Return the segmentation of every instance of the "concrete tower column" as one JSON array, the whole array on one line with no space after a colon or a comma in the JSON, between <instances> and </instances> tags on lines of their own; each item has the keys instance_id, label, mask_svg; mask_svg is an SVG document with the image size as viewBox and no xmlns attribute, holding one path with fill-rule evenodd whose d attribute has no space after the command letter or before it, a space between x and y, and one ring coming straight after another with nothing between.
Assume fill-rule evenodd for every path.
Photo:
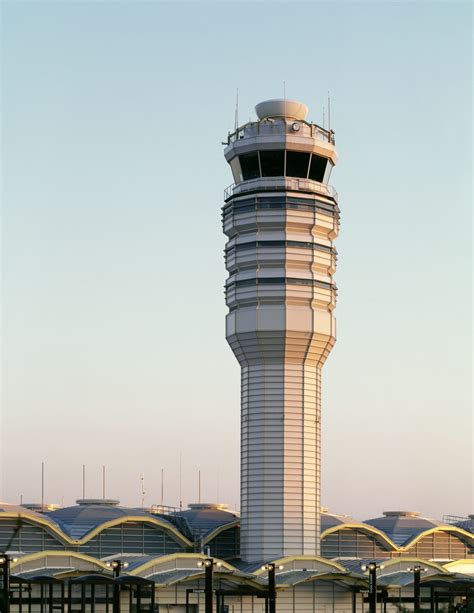
<instances>
[{"instance_id":1,"label":"concrete tower column","mask_svg":"<svg viewBox=\"0 0 474 613\"><path fill-rule=\"evenodd\" d=\"M337 159L333 133L307 122L305 105L292 101L273 100L256 105L258 121L247 124L229 136L225 156L232 168L235 184L226 190L223 217L224 232L228 237L226 248L226 265L229 275L226 285L226 300L229 311L226 321L226 337L241 366L241 557L248 562L267 560L294 554L318 555L320 528L320 445L321 369L335 341L335 320L333 316L337 292L331 277L335 271L336 253L332 243L338 233L339 215L336 193L328 184L330 172Z\"/></svg>"}]
</instances>

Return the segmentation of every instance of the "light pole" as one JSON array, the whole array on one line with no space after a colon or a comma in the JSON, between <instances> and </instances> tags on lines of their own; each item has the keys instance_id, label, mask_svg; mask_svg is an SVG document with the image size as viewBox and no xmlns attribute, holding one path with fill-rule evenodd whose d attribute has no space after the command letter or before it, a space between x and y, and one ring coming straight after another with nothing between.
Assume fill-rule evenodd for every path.
<instances>
[{"instance_id":1,"label":"light pole","mask_svg":"<svg viewBox=\"0 0 474 613\"><path fill-rule=\"evenodd\" d=\"M11 562L16 562L17 558L10 557L6 552L0 554L0 569L2 570L3 580L3 593L0 602L3 600L1 610L5 613L9 613L10 609L10 566Z\"/></svg>"},{"instance_id":2,"label":"light pole","mask_svg":"<svg viewBox=\"0 0 474 613\"><path fill-rule=\"evenodd\" d=\"M365 572L367 569L369 572L369 613L376 613L377 605L377 570L385 567L374 562L370 562L367 564L361 565L361 569Z\"/></svg>"},{"instance_id":3,"label":"light pole","mask_svg":"<svg viewBox=\"0 0 474 613\"><path fill-rule=\"evenodd\" d=\"M425 572L429 569L419 566L421 565L416 565L406 570L413 573L414 577L414 613L420 613L421 607L420 589L421 575L422 572Z\"/></svg>"},{"instance_id":4,"label":"light pole","mask_svg":"<svg viewBox=\"0 0 474 613\"><path fill-rule=\"evenodd\" d=\"M221 562L215 562L213 558L209 557L203 560L202 560L197 563L198 567L204 567L205 571L205 613L213 613L213 578L214 566L220 567L222 565Z\"/></svg>"},{"instance_id":5,"label":"light pole","mask_svg":"<svg viewBox=\"0 0 474 613\"><path fill-rule=\"evenodd\" d=\"M276 569L283 569L283 566L277 566L273 563L269 563L262 566L262 570L268 570L268 613L276 613L276 590L275 573Z\"/></svg>"},{"instance_id":6,"label":"light pole","mask_svg":"<svg viewBox=\"0 0 474 613\"><path fill-rule=\"evenodd\" d=\"M119 559L115 559L105 564L112 569L114 579L116 579L120 576L122 569L127 568L129 564ZM114 593L113 604L113 613L120 613L120 586L117 582L113 586Z\"/></svg>"}]
</instances>

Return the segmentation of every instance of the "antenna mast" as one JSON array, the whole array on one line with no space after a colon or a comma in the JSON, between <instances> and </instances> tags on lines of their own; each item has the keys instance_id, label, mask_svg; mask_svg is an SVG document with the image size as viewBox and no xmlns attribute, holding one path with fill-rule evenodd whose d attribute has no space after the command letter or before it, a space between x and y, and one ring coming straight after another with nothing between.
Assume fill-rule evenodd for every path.
<instances>
[{"instance_id":1,"label":"antenna mast","mask_svg":"<svg viewBox=\"0 0 474 613\"><path fill-rule=\"evenodd\" d=\"M106 468L104 464L102 467L102 493L103 499L105 499L106 483Z\"/></svg>"},{"instance_id":2,"label":"antenna mast","mask_svg":"<svg viewBox=\"0 0 474 613\"><path fill-rule=\"evenodd\" d=\"M198 502L201 503L201 472L199 469L198 474Z\"/></svg>"},{"instance_id":3,"label":"antenna mast","mask_svg":"<svg viewBox=\"0 0 474 613\"><path fill-rule=\"evenodd\" d=\"M237 87L236 92L236 96L235 115L235 132L238 128L238 115L239 97L239 91Z\"/></svg>"},{"instance_id":4,"label":"antenna mast","mask_svg":"<svg viewBox=\"0 0 474 613\"><path fill-rule=\"evenodd\" d=\"M41 509L43 512L44 508L44 462L42 462L41 465Z\"/></svg>"},{"instance_id":5,"label":"antenna mast","mask_svg":"<svg viewBox=\"0 0 474 613\"><path fill-rule=\"evenodd\" d=\"M145 485L144 475L142 474L140 479L141 485L141 504L142 510L144 507L144 503L146 494Z\"/></svg>"},{"instance_id":6,"label":"antenna mast","mask_svg":"<svg viewBox=\"0 0 474 613\"><path fill-rule=\"evenodd\" d=\"M180 452L179 457L179 507L181 511L182 509L182 452Z\"/></svg>"},{"instance_id":7,"label":"antenna mast","mask_svg":"<svg viewBox=\"0 0 474 613\"><path fill-rule=\"evenodd\" d=\"M82 498L85 499L86 483L86 466L87 465L83 464L82 469Z\"/></svg>"},{"instance_id":8,"label":"antenna mast","mask_svg":"<svg viewBox=\"0 0 474 613\"><path fill-rule=\"evenodd\" d=\"M164 470L165 469L161 468L161 505L163 508L164 500Z\"/></svg>"},{"instance_id":9,"label":"antenna mast","mask_svg":"<svg viewBox=\"0 0 474 613\"><path fill-rule=\"evenodd\" d=\"M330 132L331 128L331 124L330 107L330 93L328 90L328 129Z\"/></svg>"}]
</instances>

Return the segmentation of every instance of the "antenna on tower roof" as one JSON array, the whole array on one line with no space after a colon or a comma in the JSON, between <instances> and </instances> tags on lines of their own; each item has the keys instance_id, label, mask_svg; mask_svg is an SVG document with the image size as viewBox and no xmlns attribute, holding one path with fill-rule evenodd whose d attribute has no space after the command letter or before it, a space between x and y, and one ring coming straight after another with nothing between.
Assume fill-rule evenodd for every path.
<instances>
[{"instance_id":1,"label":"antenna on tower roof","mask_svg":"<svg viewBox=\"0 0 474 613\"><path fill-rule=\"evenodd\" d=\"M161 468L161 506L163 506L164 502L164 470L165 469Z\"/></svg>"},{"instance_id":2,"label":"antenna on tower roof","mask_svg":"<svg viewBox=\"0 0 474 613\"><path fill-rule=\"evenodd\" d=\"M82 466L82 499L85 499L86 485L86 466L84 463Z\"/></svg>"},{"instance_id":3,"label":"antenna on tower roof","mask_svg":"<svg viewBox=\"0 0 474 613\"><path fill-rule=\"evenodd\" d=\"M328 129L330 132L331 128L331 124L330 109L330 93L328 90Z\"/></svg>"},{"instance_id":4,"label":"antenna on tower roof","mask_svg":"<svg viewBox=\"0 0 474 613\"><path fill-rule=\"evenodd\" d=\"M42 462L41 465L41 509L43 512L44 508L44 462Z\"/></svg>"},{"instance_id":5,"label":"antenna on tower roof","mask_svg":"<svg viewBox=\"0 0 474 613\"><path fill-rule=\"evenodd\" d=\"M236 96L235 115L235 130L237 130L238 126L238 114L239 96L239 91L237 87L236 92Z\"/></svg>"},{"instance_id":6,"label":"antenna on tower roof","mask_svg":"<svg viewBox=\"0 0 474 613\"><path fill-rule=\"evenodd\" d=\"M102 495L104 500L105 500L106 482L106 468L104 464L102 467Z\"/></svg>"}]
</instances>

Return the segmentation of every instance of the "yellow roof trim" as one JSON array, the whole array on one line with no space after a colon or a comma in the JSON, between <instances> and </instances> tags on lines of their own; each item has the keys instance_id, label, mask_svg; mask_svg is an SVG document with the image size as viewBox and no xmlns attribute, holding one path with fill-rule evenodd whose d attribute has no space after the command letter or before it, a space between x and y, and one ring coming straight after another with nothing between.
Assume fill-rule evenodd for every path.
<instances>
[{"instance_id":1,"label":"yellow roof trim","mask_svg":"<svg viewBox=\"0 0 474 613\"><path fill-rule=\"evenodd\" d=\"M445 564L443 564L444 569L448 569L452 566L459 565L465 565L474 566L474 558L469 558L465 559L460 559L451 561Z\"/></svg>"},{"instance_id":2,"label":"yellow roof trim","mask_svg":"<svg viewBox=\"0 0 474 613\"><path fill-rule=\"evenodd\" d=\"M214 538L224 531L231 528L240 527L240 520L236 520L234 521L223 525L215 529L206 536L203 542L203 544L207 544L208 543Z\"/></svg>"},{"instance_id":3,"label":"yellow roof trim","mask_svg":"<svg viewBox=\"0 0 474 613\"><path fill-rule=\"evenodd\" d=\"M303 555L294 555L280 558L271 562L277 565L282 565L295 561L312 561L319 562L326 565L343 572L348 572L346 568L340 564L331 560L326 559L319 556ZM268 571L261 568L256 571L252 574L258 576Z\"/></svg>"},{"instance_id":4,"label":"yellow roof trim","mask_svg":"<svg viewBox=\"0 0 474 613\"><path fill-rule=\"evenodd\" d=\"M131 575L137 575L142 572L155 565L158 565L176 559L189 559L202 560L207 559L207 555L199 553L181 553L179 552L162 556L157 556L152 559L145 562L136 568L132 569L129 573ZM219 561L222 565L224 567L232 571L238 571L237 568L224 561L214 557L214 559Z\"/></svg>"},{"instance_id":5,"label":"yellow roof trim","mask_svg":"<svg viewBox=\"0 0 474 613\"><path fill-rule=\"evenodd\" d=\"M468 541L474 542L474 538L472 534L463 529L456 526L440 525L426 530L419 534L410 541L404 546L399 548L399 551L406 551L410 549L415 544L425 536L433 533L440 532L452 532L461 536L467 537Z\"/></svg>"},{"instance_id":6,"label":"yellow roof trim","mask_svg":"<svg viewBox=\"0 0 474 613\"><path fill-rule=\"evenodd\" d=\"M64 544L68 544L76 546L85 544L95 536L106 529L123 523L134 522L153 524L171 533L185 546L190 547L193 543L182 534L173 526L155 517L133 516L134 515L125 516L100 524L82 538L77 540L70 537L46 518L41 518L24 513L15 513L1 512L0 519L5 518L13 519L18 518L22 519L31 523L35 523L46 528L59 537Z\"/></svg>"},{"instance_id":7,"label":"yellow roof trim","mask_svg":"<svg viewBox=\"0 0 474 613\"><path fill-rule=\"evenodd\" d=\"M3 518L14 519L19 519L45 527L59 537L63 543L68 544L73 544L74 542L62 530L47 519L26 513L20 513L2 512L0 515L0 522Z\"/></svg>"},{"instance_id":8,"label":"yellow roof trim","mask_svg":"<svg viewBox=\"0 0 474 613\"><path fill-rule=\"evenodd\" d=\"M159 527L175 535L180 542L186 546L192 546L192 542L179 532L174 526L152 516L148 517L129 515L131 516L126 516L105 522L101 524L88 533L81 539L73 542L75 544L81 545L86 543L99 533L108 528L116 526L125 523L133 522L144 523L150 523Z\"/></svg>"},{"instance_id":9,"label":"yellow roof trim","mask_svg":"<svg viewBox=\"0 0 474 613\"><path fill-rule=\"evenodd\" d=\"M333 533L343 530L349 530L354 529L369 533L375 536L395 550L398 551L399 549L395 543L382 531L369 524L360 523L354 522L356 523L350 523L340 524L329 528L323 531L321 535L321 539L323 539L327 536Z\"/></svg>"},{"instance_id":10,"label":"yellow roof trim","mask_svg":"<svg viewBox=\"0 0 474 613\"><path fill-rule=\"evenodd\" d=\"M110 568L103 562L86 554L65 550L66 551L50 550L44 550L44 551L28 554L11 563L11 567L12 569L24 563L47 557L69 557L83 560L105 570L110 570Z\"/></svg>"},{"instance_id":11,"label":"yellow roof trim","mask_svg":"<svg viewBox=\"0 0 474 613\"><path fill-rule=\"evenodd\" d=\"M420 563L424 566L429 566L435 569L440 571L444 574L446 574L446 571L444 567L438 563L421 558L418 557L403 556L396 558L391 558L386 561L381 562L385 568L401 563L399 562L406 563L408 562L413 563ZM369 571L364 571L367 573Z\"/></svg>"}]
</instances>

